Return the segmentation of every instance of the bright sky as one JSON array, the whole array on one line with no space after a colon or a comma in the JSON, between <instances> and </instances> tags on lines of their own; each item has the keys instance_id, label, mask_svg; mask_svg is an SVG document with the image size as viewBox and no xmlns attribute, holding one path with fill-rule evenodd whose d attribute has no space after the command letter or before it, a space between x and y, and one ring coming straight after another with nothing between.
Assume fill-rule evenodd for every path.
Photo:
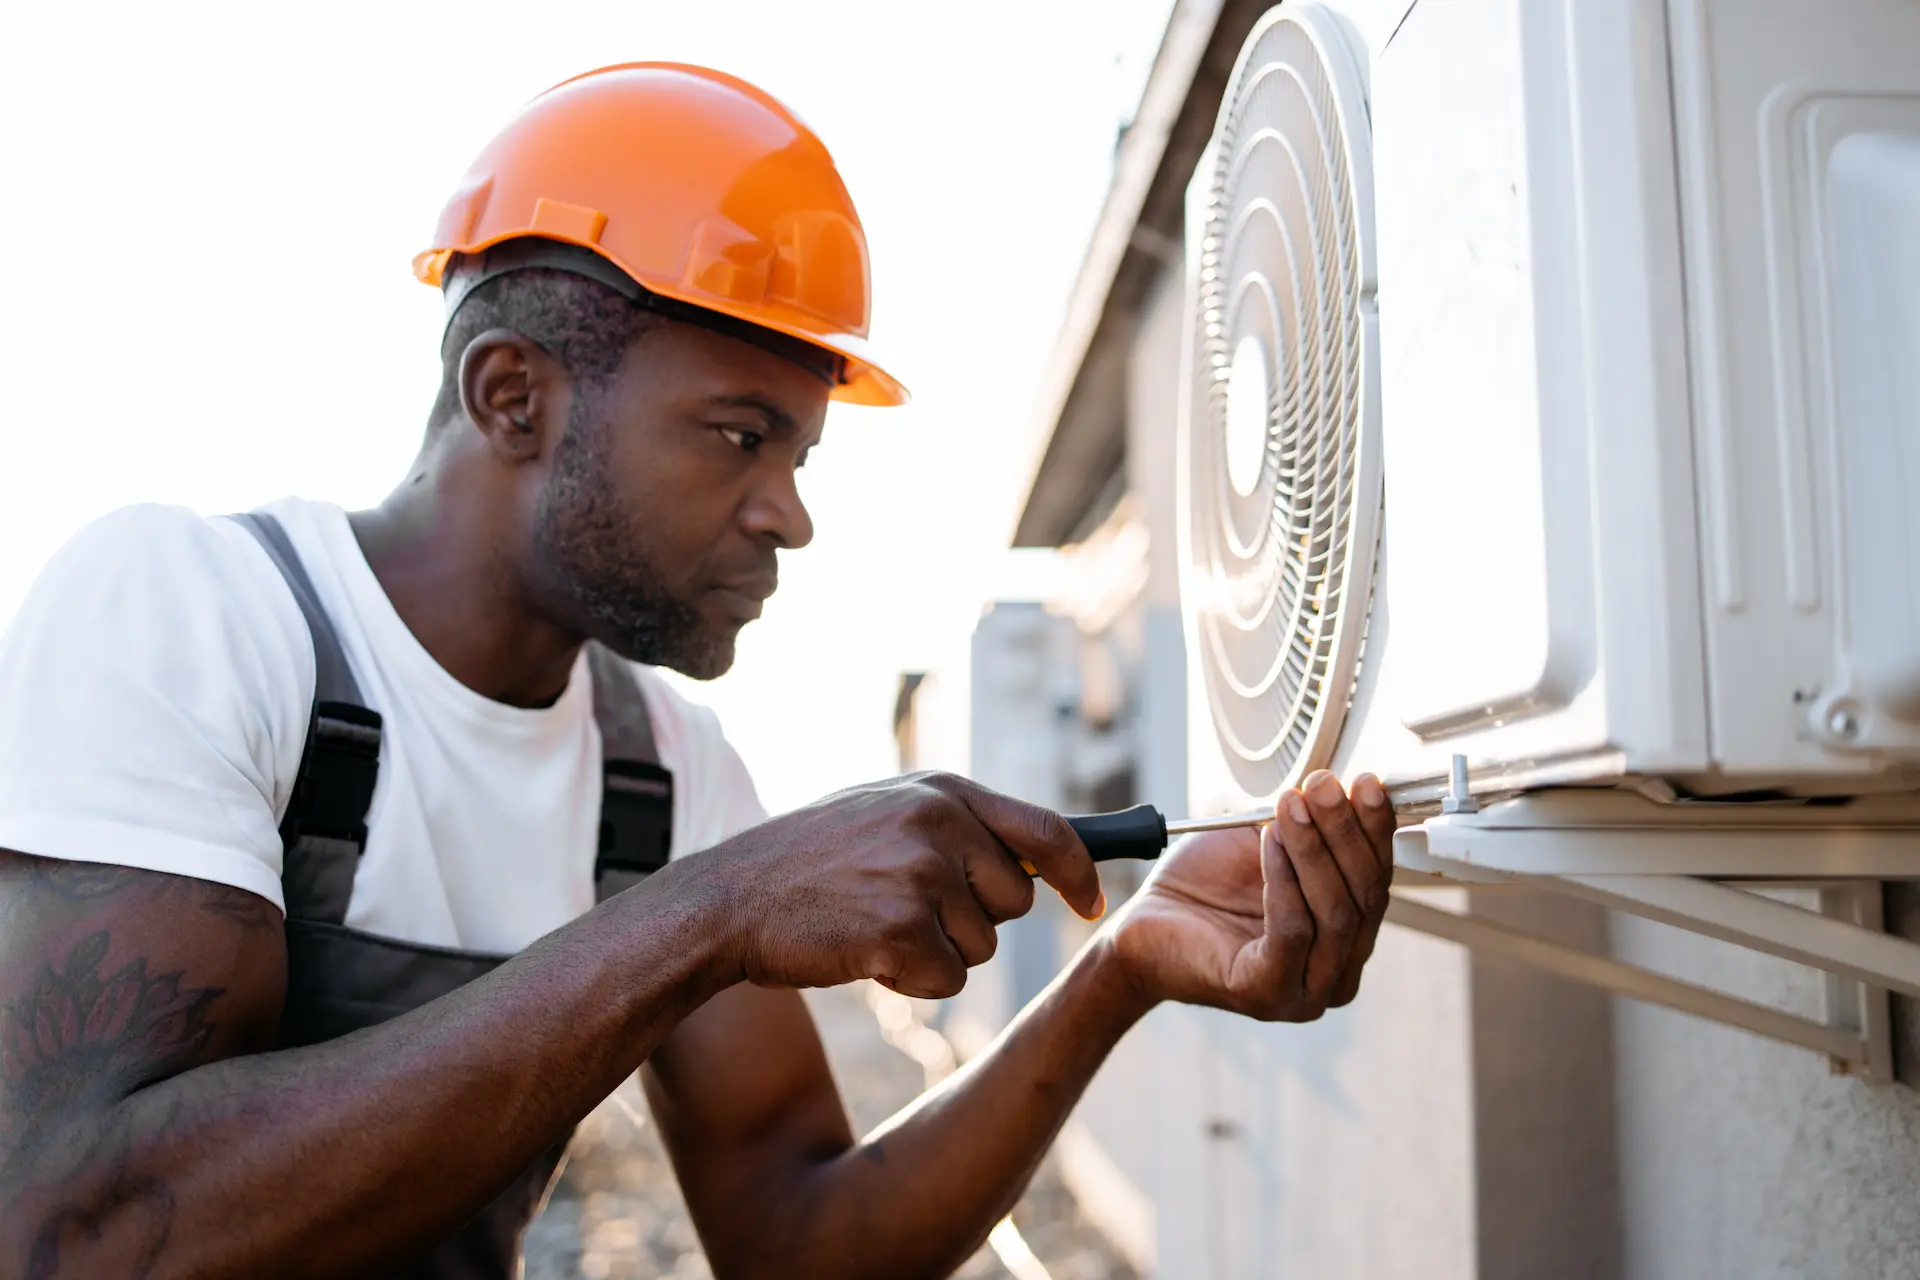
<instances>
[{"instance_id":1,"label":"bright sky","mask_svg":"<svg viewBox=\"0 0 1920 1280\"><path fill-rule=\"evenodd\" d=\"M14 371L0 472L0 622L11 615L44 560L84 522L125 503L161 500L216 514L295 493L358 507L378 502L412 458L437 379L438 295L413 281L408 266L469 159L524 100L570 74L616 61L668 59L710 64L756 81L787 102L828 141L864 217L877 277L874 339L917 395L908 410L836 409L802 482L819 530L813 548L783 558L783 590L744 639L735 673L697 693L717 708L775 810L847 784L894 772L889 720L897 674L907 668L963 669L968 636L985 599L1033 593L1046 568L1004 551L1031 446L1034 390L1109 176L1115 133L1135 103L1171 0L986 0L951 8L888 0L571 3L17 6L0 49L0 239L9 249L0 335Z\"/></svg>"}]
</instances>

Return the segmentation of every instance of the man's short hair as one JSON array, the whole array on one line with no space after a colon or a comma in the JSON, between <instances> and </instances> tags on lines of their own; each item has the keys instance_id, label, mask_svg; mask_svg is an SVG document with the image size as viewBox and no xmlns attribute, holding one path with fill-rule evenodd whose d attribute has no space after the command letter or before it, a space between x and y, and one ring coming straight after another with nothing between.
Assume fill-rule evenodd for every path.
<instances>
[{"instance_id":1,"label":"man's short hair","mask_svg":"<svg viewBox=\"0 0 1920 1280\"><path fill-rule=\"evenodd\" d=\"M605 285L570 272L550 269L523 269L484 281L465 298L446 330L442 343L443 379L432 419L437 424L457 415L460 405L459 370L462 353L475 337L492 329L507 329L521 334L562 365L577 381L591 386L610 378L634 343L659 320Z\"/></svg>"}]
</instances>

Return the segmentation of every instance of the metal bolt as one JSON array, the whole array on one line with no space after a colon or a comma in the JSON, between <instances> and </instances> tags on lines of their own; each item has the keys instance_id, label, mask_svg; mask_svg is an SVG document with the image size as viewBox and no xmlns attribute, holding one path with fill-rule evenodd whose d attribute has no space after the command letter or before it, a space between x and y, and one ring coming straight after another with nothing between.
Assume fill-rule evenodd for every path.
<instances>
[{"instance_id":1,"label":"metal bolt","mask_svg":"<svg viewBox=\"0 0 1920 1280\"><path fill-rule=\"evenodd\" d=\"M1468 763L1465 755L1456 753L1452 756L1450 764L1449 793L1442 801L1442 812L1450 814L1467 814L1479 812L1480 806L1471 793L1468 771Z\"/></svg>"},{"instance_id":2,"label":"metal bolt","mask_svg":"<svg viewBox=\"0 0 1920 1280\"><path fill-rule=\"evenodd\" d=\"M1858 716L1853 706L1847 703L1839 703L1829 709L1826 724L1827 730L1831 736L1844 741L1851 741L1857 738L1861 728Z\"/></svg>"}]
</instances>

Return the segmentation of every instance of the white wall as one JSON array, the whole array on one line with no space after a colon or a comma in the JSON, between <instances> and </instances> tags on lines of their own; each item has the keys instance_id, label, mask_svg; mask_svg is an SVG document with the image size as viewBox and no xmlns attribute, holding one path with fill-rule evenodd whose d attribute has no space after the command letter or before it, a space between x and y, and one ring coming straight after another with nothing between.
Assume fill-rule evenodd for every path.
<instances>
[{"instance_id":1,"label":"white wall","mask_svg":"<svg viewBox=\"0 0 1920 1280\"><path fill-rule=\"evenodd\" d=\"M1816 1055L1623 999L1616 1012L1616 1073L1626 1276L1633 1280L1843 1280L1920 1276L1920 1094L1901 1084L1872 1085L1831 1074ZM1811 1016L1820 1016L1821 982L1806 971L1632 918L1615 918L1614 945L1620 956Z\"/></svg>"},{"instance_id":2,"label":"white wall","mask_svg":"<svg viewBox=\"0 0 1920 1280\"><path fill-rule=\"evenodd\" d=\"M1477 1275L1467 965L1461 952L1423 936L1385 929L1358 1002L1309 1026L1268 1026L1213 1018L1206 1092L1231 1129L1212 1143L1206 1188L1211 1210L1204 1233L1181 1236L1185 1251L1163 1250L1159 1274L1165 1277L1366 1277L1370 1280L1466 1280Z\"/></svg>"}]
</instances>

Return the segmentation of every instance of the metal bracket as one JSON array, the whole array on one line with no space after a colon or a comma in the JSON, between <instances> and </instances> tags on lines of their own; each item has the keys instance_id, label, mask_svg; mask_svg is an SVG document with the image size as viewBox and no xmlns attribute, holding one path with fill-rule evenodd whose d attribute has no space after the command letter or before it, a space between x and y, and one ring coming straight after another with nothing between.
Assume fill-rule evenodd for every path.
<instances>
[{"instance_id":1,"label":"metal bracket","mask_svg":"<svg viewBox=\"0 0 1920 1280\"><path fill-rule=\"evenodd\" d=\"M1399 831L1395 837L1396 891L1388 921L1533 965L1570 979L1824 1053L1837 1070L1880 1081L1893 1078L1889 991L1920 997L1920 945L1884 933L1880 881L1920 879L1920 805L1911 799L1830 806L1715 803L1657 803L1623 791L1537 792L1475 810L1460 807ZM1807 1018L1423 902L1403 891L1421 884L1519 885L1561 893L1818 969L1828 976L1826 1020ZM1782 886L1820 889L1818 912L1764 897L1755 890Z\"/></svg>"}]
</instances>

